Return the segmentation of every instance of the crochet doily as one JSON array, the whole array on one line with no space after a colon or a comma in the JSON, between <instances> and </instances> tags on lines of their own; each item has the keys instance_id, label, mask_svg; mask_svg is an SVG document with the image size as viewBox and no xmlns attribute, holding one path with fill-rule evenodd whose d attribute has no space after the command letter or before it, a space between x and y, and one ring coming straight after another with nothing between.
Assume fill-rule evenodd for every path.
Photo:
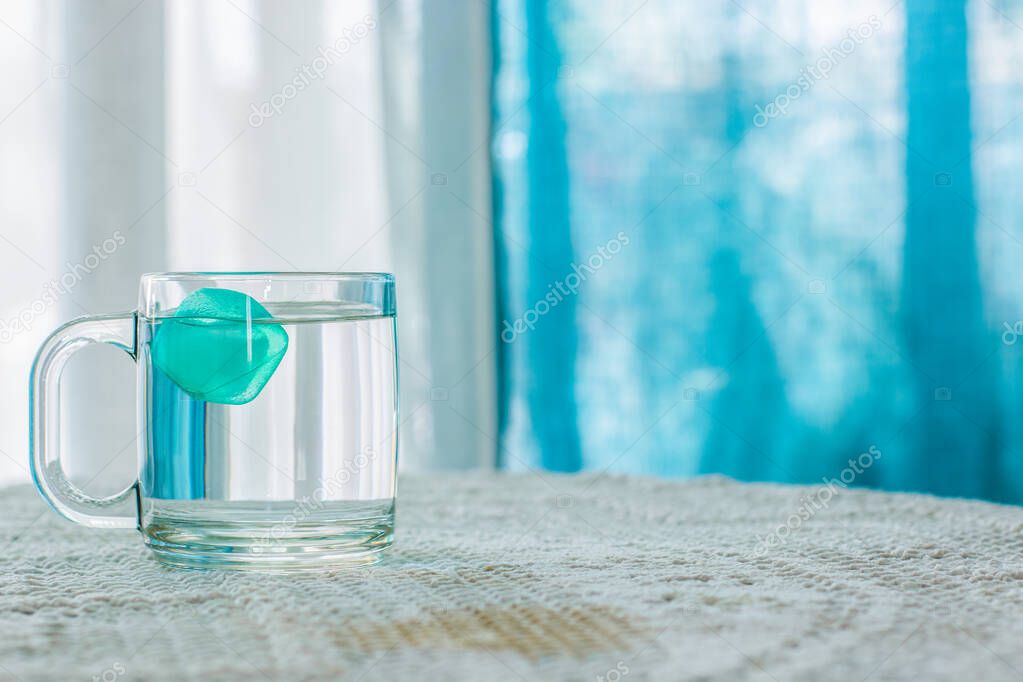
<instances>
[{"instance_id":1,"label":"crochet doily","mask_svg":"<svg viewBox=\"0 0 1023 682\"><path fill-rule=\"evenodd\" d=\"M840 489L824 503L820 488L741 484L717 477L684 482L613 476L520 473L408 476L400 482L396 545L384 562L371 567L297 575L175 570L156 564L135 532L89 530L61 521L27 485L0 490L0 679L43 680L329 679L544 680L1023 680L1023 509L983 503Z\"/></svg>"}]
</instances>

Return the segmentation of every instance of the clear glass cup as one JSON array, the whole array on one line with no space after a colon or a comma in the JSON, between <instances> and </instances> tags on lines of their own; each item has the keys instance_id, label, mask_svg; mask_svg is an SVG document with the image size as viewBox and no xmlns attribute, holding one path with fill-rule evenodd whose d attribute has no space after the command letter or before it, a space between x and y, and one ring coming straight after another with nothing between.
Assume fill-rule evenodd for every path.
<instances>
[{"instance_id":1,"label":"clear glass cup","mask_svg":"<svg viewBox=\"0 0 1023 682\"><path fill-rule=\"evenodd\" d=\"M160 273L143 275L137 312L81 318L58 328L39 349L31 375L31 465L36 487L53 508L70 520L92 527L137 528L160 561L187 567L296 568L370 562L393 542L397 446L397 360L394 280L391 275L371 273ZM63 366L77 349L98 341L120 347L137 362L139 479L117 495L100 499L89 496L67 479L61 464L59 383Z\"/></svg>"}]
</instances>

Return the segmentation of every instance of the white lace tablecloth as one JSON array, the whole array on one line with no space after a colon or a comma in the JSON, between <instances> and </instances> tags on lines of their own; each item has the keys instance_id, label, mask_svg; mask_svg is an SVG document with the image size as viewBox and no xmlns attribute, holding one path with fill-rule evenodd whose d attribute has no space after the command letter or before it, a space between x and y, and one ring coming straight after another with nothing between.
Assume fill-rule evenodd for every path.
<instances>
[{"instance_id":1,"label":"white lace tablecloth","mask_svg":"<svg viewBox=\"0 0 1023 682\"><path fill-rule=\"evenodd\" d=\"M841 489L825 507L804 514L811 488L740 484L718 478L673 482L621 477L475 474L404 478L400 486L397 544L386 561L373 567L297 576L172 570L155 563L134 532L85 530L58 519L27 486L0 490L0 680L317 680L321 679L536 680L1023 680L1023 510L981 503Z\"/></svg>"}]
</instances>

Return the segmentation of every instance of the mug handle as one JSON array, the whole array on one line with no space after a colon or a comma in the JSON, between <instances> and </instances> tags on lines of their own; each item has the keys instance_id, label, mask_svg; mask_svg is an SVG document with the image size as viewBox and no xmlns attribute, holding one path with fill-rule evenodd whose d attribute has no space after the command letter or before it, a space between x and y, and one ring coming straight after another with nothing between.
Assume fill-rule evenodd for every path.
<instances>
[{"instance_id":1,"label":"mug handle","mask_svg":"<svg viewBox=\"0 0 1023 682\"><path fill-rule=\"evenodd\" d=\"M60 460L60 381L65 364L76 351L92 343L107 343L121 349L136 361L136 312L78 318L56 329L41 346L32 365L30 380L30 461L33 480L40 493L53 509L71 521L90 527L105 528L138 528L138 513L115 513L125 500L137 494L138 479L122 491L109 497L95 498L85 493L67 478Z\"/></svg>"}]
</instances>

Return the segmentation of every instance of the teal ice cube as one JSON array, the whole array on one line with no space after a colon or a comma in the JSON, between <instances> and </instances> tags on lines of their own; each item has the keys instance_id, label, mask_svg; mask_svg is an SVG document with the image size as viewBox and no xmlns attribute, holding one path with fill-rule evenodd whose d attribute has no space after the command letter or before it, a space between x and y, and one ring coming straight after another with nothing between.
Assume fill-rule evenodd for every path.
<instances>
[{"instance_id":1,"label":"teal ice cube","mask_svg":"<svg viewBox=\"0 0 1023 682\"><path fill-rule=\"evenodd\" d=\"M174 315L161 321L152 341L151 350L153 363L177 385L195 399L216 403L239 405L247 403L256 398L272 376L283 358L288 346L288 334L280 324L262 321L272 319L272 315L253 298L243 293L227 289L201 288L184 298Z\"/></svg>"}]
</instances>

